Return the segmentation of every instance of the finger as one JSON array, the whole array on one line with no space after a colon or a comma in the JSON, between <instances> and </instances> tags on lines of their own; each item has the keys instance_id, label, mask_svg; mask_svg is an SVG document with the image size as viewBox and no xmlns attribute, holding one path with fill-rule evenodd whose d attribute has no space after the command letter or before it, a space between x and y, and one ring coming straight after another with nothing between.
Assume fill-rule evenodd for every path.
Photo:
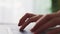
<instances>
[{"instance_id":1,"label":"finger","mask_svg":"<svg viewBox=\"0 0 60 34\"><path fill-rule=\"evenodd\" d=\"M49 14L42 17L38 20L37 19L37 23L31 30L31 32L34 32L35 31L40 27L46 23L53 18L58 17L60 17L59 14L53 13L54 14Z\"/></svg>"},{"instance_id":2,"label":"finger","mask_svg":"<svg viewBox=\"0 0 60 34\"><path fill-rule=\"evenodd\" d=\"M36 30L34 34L39 34L51 27L55 26L59 24L60 24L60 18L54 18L47 23L40 27L38 27L40 28Z\"/></svg>"},{"instance_id":3,"label":"finger","mask_svg":"<svg viewBox=\"0 0 60 34\"><path fill-rule=\"evenodd\" d=\"M44 15L37 15L30 18L31 23L32 22L35 22Z\"/></svg>"},{"instance_id":4,"label":"finger","mask_svg":"<svg viewBox=\"0 0 60 34\"><path fill-rule=\"evenodd\" d=\"M51 19L51 17L47 17L50 15L46 15L42 16L38 21L37 19L37 23L31 30L31 32L37 31L35 30L37 29L43 25L44 24Z\"/></svg>"},{"instance_id":5,"label":"finger","mask_svg":"<svg viewBox=\"0 0 60 34\"><path fill-rule=\"evenodd\" d=\"M21 30L22 30L28 25L32 22L34 22L40 18L41 17L43 16L37 15L39 16L34 16L29 19L24 23L20 29ZM36 18L36 19L35 20L35 18Z\"/></svg>"},{"instance_id":6,"label":"finger","mask_svg":"<svg viewBox=\"0 0 60 34\"><path fill-rule=\"evenodd\" d=\"M58 28L56 28L52 30L47 32L46 34L59 34L60 32L60 27Z\"/></svg>"},{"instance_id":7,"label":"finger","mask_svg":"<svg viewBox=\"0 0 60 34\"><path fill-rule=\"evenodd\" d=\"M20 31L23 31L26 26L30 24L31 21L29 20L27 21L21 26Z\"/></svg>"},{"instance_id":8,"label":"finger","mask_svg":"<svg viewBox=\"0 0 60 34\"><path fill-rule=\"evenodd\" d=\"M20 26L24 23L27 18L29 18L36 15L28 13L27 13L19 20L18 26Z\"/></svg>"}]
</instances>

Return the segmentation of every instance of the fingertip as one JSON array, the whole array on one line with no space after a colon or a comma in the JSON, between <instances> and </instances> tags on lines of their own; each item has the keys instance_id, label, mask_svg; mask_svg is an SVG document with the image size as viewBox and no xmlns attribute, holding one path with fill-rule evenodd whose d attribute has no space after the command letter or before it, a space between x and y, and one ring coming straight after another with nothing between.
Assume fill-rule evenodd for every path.
<instances>
[{"instance_id":1,"label":"fingertip","mask_svg":"<svg viewBox=\"0 0 60 34\"><path fill-rule=\"evenodd\" d=\"M33 31L31 30L30 30L31 32Z\"/></svg>"},{"instance_id":2,"label":"fingertip","mask_svg":"<svg viewBox=\"0 0 60 34\"><path fill-rule=\"evenodd\" d=\"M21 32L26 32L24 30L20 29L18 30Z\"/></svg>"},{"instance_id":3,"label":"fingertip","mask_svg":"<svg viewBox=\"0 0 60 34\"><path fill-rule=\"evenodd\" d=\"M21 24L18 24L18 26L21 26Z\"/></svg>"},{"instance_id":4,"label":"fingertip","mask_svg":"<svg viewBox=\"0 0 60 34\"><path fill-rule=\"evenodd\" d=\"M29 31L34 32L34 30L32 29Z\"/></svg>"},{"instance_id":5,"label":"fingertip","mask_svg":"<svg viewBox=\"0 0 60 34\"><path fill-rule=\"evenodd\" d=\"M18 30L23 31L23 29L21 28Z\"/></svg>"},{"instance_id":6,"label":"fingertip","mask_svg":"<svg viewBox=\"0 0 60 34\"><path fill-rule=\"evenodd\" d=\"M19 23L18 26L20 26Z\"/></svg>"},{"instance_id":7,"label":"fingertip","mask_svg":"<svg viewBox=\"0 0 60 34\"><path fill-rule=\"evenodd\" d=\"M36 32L33 34L38 34Z\"/></svg>"}]
</instances>

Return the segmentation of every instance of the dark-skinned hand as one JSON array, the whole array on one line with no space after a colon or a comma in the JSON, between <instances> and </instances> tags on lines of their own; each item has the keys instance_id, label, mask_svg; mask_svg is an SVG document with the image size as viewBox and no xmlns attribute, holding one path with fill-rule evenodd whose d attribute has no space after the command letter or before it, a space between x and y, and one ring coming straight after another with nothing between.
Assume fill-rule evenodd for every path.
<instances>
[{"instance_id":1,"label":"dark-skinned hand","mask_svg":"<svg viewBox=\"0 0 60 34\"><path fill-rule=\"evenodd\" d=\"M31 32L34 32L34 34L40 34L44 31L48 29L57 25L60 25L60 9L58 12L50 14L42 15L38 15L27 13L20 19L18 26L21 26L20 30L22 30L20 31L24 30L25 27L32 22L36 22L36 24L31 30ZM56 28L52 30L47 32L46 34L56 34L60 33L60 27L58 28Z\"/></svg>"}]
</instances>

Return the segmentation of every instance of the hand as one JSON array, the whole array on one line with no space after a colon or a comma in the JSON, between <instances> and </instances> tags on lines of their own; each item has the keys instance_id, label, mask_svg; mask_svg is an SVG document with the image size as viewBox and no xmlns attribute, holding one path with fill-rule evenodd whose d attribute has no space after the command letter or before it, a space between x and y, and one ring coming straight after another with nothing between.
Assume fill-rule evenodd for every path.
<instances>
[{"instance_id":1,"label":"hand","mask_svg":"<svg viewBox=\"0 0 60 34\"><path fill-rule=\"evenodd\" d=\"M60 25L60 13L56 13L52 14L49 14L42 17L40 17L42 18L38 20L36 25L30 30L33 32L35 33L33 34L41 34L41 33L49 28L53 27L57 25ZM60 32L60 28L56 29L52 31L48 32L48 34L56 34ZM57 31L56 32L56 30L57 30Z\"/></svg>"},{"instance_id":2,"label":"hand","mask_svg":"<svg viewBox=\"0 0 60 34\"><path fill-rule=\"evenodd\" d=\"M35 14L27 13L19 20L19 22L18 26L21 26L23 24L25 24L23 23L27 20L25 19L29 19L30 17L37 16Z\"/></svg>"},{"instance_id":3,"label":"hand","mask_svg":"<svg viewBox=\"0 0 60 34\"><path fill-rule=\"evenodd\" d=\"M55 14L53 15L47 15L42 17L44 18L42 18L36 22L38 23L31 29L32 32L36 32L33 34L36 34L41 33L49 28L53 27L57 25L60 25L60 17L58 13L57 15Z\"/></svg>"},{"instance_id":4,"label":"hand","mask_svg":"<svg viewBox=\"0 0 60 34\"><path fill-rule=\"evenodd\" d=\"M44 15L44 16L40 15L37 16L36 15L31 17L26 22L24 22L24 24L22 24L22 27L20 28L20 30L23 30L30 22L36 22L37 24L30 30L35 33L34 34L39 34L48 29L47 29L60 24L60 23L59 23L60 21L59 20L60 20L60 16L59 16L60 15L59 12L53 14ZM53 34L54 32L55 31L55 33L57 33L60 32L60 28L58 28L51 31L47 32L47 34ZM37 19L35 20L34 17ZM57 30L57 32L55 30ZM38 17L38 18L37 17ZM23 22L22 23L23 23ZM49 26L48 26L49 25Z\"/></svg>"},{"instance_id":5,"label":"hand","mask_svg":"<svg viewBox=\"0 0 60 34\"><path fill-rule=\"evenodd\" d=\"M44 15L35 15L37 16L30 17L27 21L23 23L20 29L20 31L23 31L24 28L32 22L35 22L43 16Z\"/></svg>"},{"instance_id":6,"label":"hand","mask_svg":"<svg viewBox=\"0 0 60 34\"><path fill-rule=\"evenodd\" d=\"M18 26L23 26L19 29L22 31L28 24L32 22L36 22L41 16L42 18L42 15L37 15L29 13L26 13L20 20ZM27 19L28 19L28 20L27 21Z\"/></svg>"}]
</instances>

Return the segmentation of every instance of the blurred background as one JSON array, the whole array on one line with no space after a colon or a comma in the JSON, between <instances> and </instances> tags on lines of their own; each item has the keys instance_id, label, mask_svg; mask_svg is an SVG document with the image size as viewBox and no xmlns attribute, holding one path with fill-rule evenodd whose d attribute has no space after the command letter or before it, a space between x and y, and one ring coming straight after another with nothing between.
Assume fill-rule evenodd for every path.
<instances>
[{"instance_id":1,"label":"blurred background","mask_svg":"<svg viewBox=\"0 0 60 34\"><path fill-rule=\"evenodd\" d=\"M18 24L19 19L26 13L41 14L48 14L54 12L55 12L60 9L60 0L0 0L0 23L9 23Z\"/></svg>"}]
</instances>

